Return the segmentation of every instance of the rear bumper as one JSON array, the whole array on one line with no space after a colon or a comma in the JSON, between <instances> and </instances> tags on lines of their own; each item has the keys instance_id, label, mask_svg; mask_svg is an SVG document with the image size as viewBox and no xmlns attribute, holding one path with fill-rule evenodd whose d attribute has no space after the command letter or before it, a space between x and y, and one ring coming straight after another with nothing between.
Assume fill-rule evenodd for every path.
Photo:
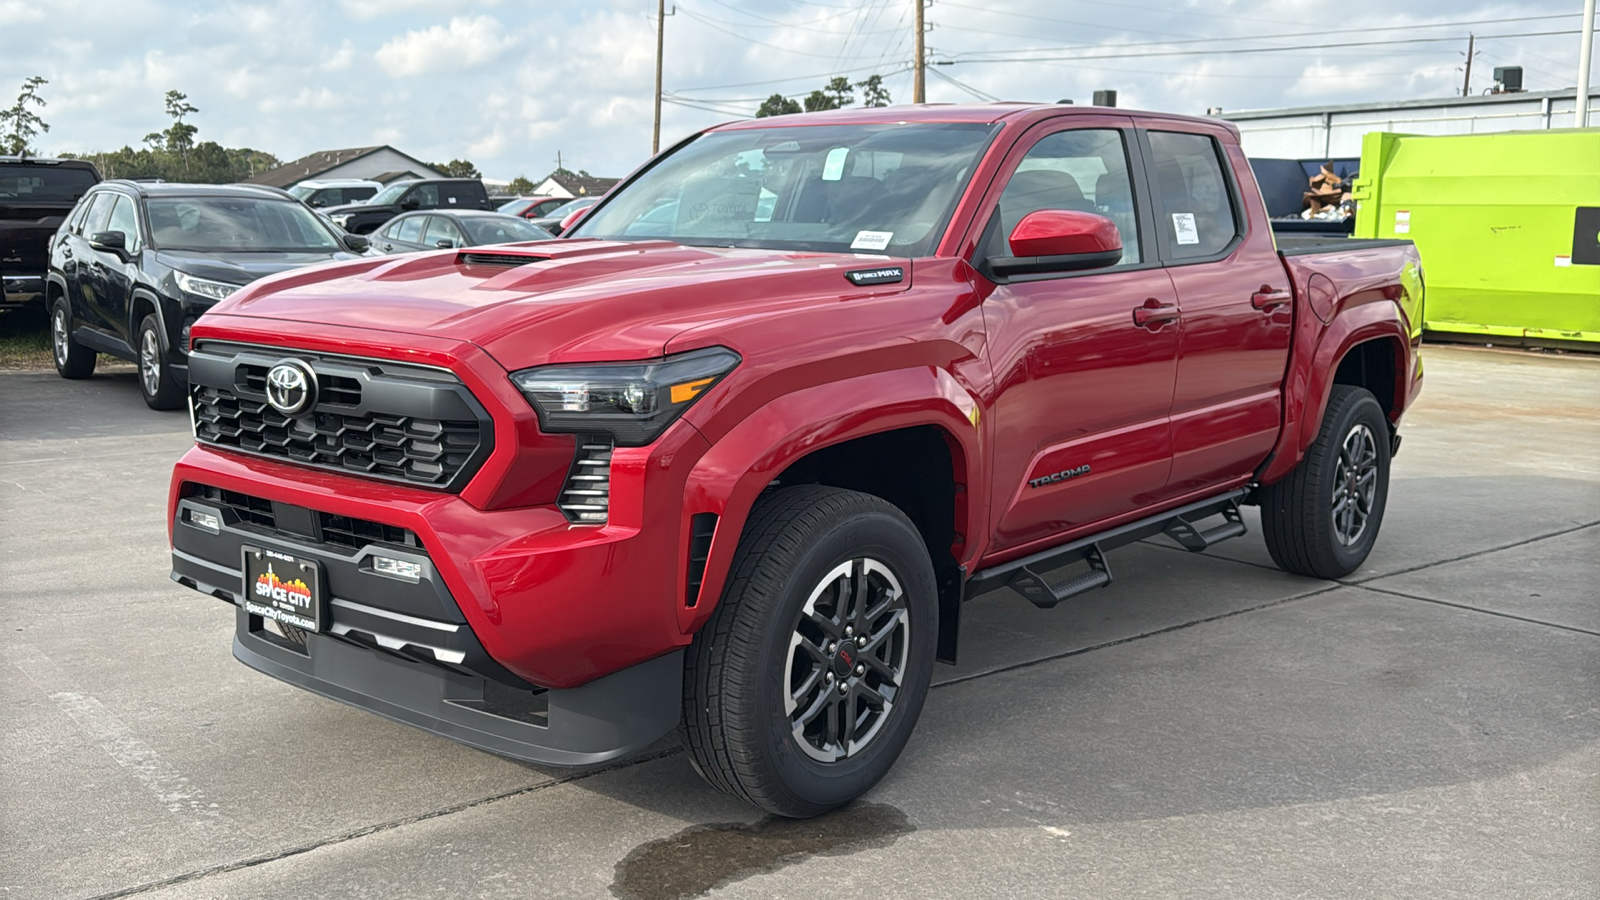
<instances>
[{"instance_id":1,"label":"rear bumper","mask_svg":"<svg viewBox=\"0 0 1600 900\"><path fill-rule=\"evenodd\" d=\"M44 274L8 274L0 276L0 309L18 308L33 303L43 303L46 281Z\"/></svg>"},{"instance_id":2,"label":"rear bumper","mask_svg":"<svg viewBox=\"0 0 1600 900\"><path fill-rule=\"evenodd\" d=\"M676 651L569 690L529 691L508 688L482 677L450 671L351 644L324 635L308 634L304 649L296 649L260 630L260 621L239 608L233 655L251 668L308 691L477 748L527 762L557 766L590 766L604 763L646 747L677 725L681 700L682 651Z\"/></svg>"}]
</instances>

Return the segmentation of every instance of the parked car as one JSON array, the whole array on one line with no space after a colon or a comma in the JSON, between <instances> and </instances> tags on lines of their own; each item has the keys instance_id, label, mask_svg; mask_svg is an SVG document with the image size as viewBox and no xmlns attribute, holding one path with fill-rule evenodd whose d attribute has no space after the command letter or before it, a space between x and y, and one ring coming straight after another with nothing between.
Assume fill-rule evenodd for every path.
<instances>
[{"instance_id":1,"label":"parked car","mask_svg":"<svg viewBox=\"0 0 1600 900\"><path fill-rule=\"evenodd\" d=\"M0 156L0 309L13 309L31 305L43 306L51 239L79 199L101 179L95 167L86 161Z\"/></svg>"},{"instance_id":2,"label":"parked car","mask_svg":"<svg viewBox=\"0 0 1600 900\"><path fill-rule=\"evenodd\" d=\"M310 180L301 182L288 189L291 195L315 209L366 202L384 188L379 182L355 179L340 180Z\"/></svg>"},{"instance_id":3,"label":"parked car","mask_svg":"<svg viewBox=\"0 0 1600 900\"><path fill-rule=\"evenodd\" d=\"M195 320L211 306L259 277L316 263L353 259L367 247L366 238L340 234L301 203L272 188L233 185L157 184L115 180L101 183L84 196L57 232L51 246L47 287L55 365L61 377L77 379L92 375L99 352L137 362L144 401L153 409L171 409L184 405L189 331Z\"/></svg>"},{"instance_id":4,"label":"parked car","mask_svg":"<svg viewBox=\"0 0 1600 900\"><path fill-rule=\"evenodd\" d=\"M1004 587L1045 609L1111 584L1114 548L1157 535L1193 552L1245 534L1242 505L1259 505L1267 552L1282 570L1338 580L1361 567L1379 536L1400 420L1421 387L1423 273L1411 241L1311 238L1280 254L1235 125L1218 119L1058 105L894 107L742 121L704 131L633 174L558 241L421 257L408 265L345 264L244 289L196 324L191 369L196 445L176 464L168 497L174 580L233 604L235 657L287 683L499 754L550 765L596 765L647 746L679 726L693 767L715 787L782 816L812 816L850 802L883 778L911 736L937 661L956 661L962 602ZM651 236L628 234L647 215Z\"/></svg>"},{"instance_id":5,"label":"parked car","mask_svg":"<svg viewBox=\"0 0 1600 900\"><path fill-rule=\"evenodd\" d=\"M601 197L583 197L571 200L552 210L548 215L532 219L533 223L557 236L561 235L568 220L574 213L586 210L598 203Z\"/></svg>"},{"instance_id":6,"label":"parked car","mask_svg":"<svg viewBox=\"0 0 1600 900\"><path fill-rule=\"evenodd\" d=\"M548 215L568 201L562 198L535 196L515 198L499 206L496 211L529 219L536 219Z\"/></svg>"},{"instance_id":7,"label":"parked car","mask_svg":"<svg viewBox=\"0 0 1600 900\"><path fill-rule=\"evenodd\" d=\"M337 225L352 234L369 234L395 216L408 211L438 209L460 210L464 209L493 210L483 184L479 179L426 179L394 182L363 203L326 207L322 210Z\"/></svg>"},{"instance_id":8,"label":"parked car","mask_svg":"<svg viewBox=\"0 0 1600 900\"><path fill-rule=\"evenodd\" d=\"M448 248L455 248L553 239L554 235L519 217L493 212L470 210L455 212L438 211L404 213L391 220L381 230L370 235L370 253L374 255L398 254Z\"/></svg>"}]
</instances>

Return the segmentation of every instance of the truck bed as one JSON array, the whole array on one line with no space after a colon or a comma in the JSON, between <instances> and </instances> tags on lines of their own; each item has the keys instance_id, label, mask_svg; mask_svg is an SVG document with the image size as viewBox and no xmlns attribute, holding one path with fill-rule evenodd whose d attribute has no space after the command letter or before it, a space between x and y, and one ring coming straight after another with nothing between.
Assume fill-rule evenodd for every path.
<instances>
[{"instance_id":1,"label":"truck bed","mask_svg":"<svg viewBox=\"0 0 1600 900\"><path fill-rule=\"evenodd\" d=\"M1279 232L1274 235L1279 252L1285 257L1292 256L1366 249L1384 247L1399 247L1412 246L1413 242L1406 239L1356 239L1337 234L1300 233L1285 233Z\"/></svg>"}]
</instances>

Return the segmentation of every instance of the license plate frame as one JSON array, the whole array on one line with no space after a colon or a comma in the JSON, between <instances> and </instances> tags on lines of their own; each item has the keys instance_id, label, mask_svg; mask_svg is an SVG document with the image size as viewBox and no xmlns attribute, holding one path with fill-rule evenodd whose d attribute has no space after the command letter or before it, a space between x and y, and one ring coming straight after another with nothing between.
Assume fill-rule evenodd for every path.
<instances>
[{"instance_id":1,"label":"license plate frame","mask_svg":"<svg viewBox=\"0 0 1600 900\"><path fill-rule=\"evenodd\" d=\"M327 621L323 574L320 562L273 549L245 546L242 550L243 589L241 593L241 606L252 615L311 632L322 632Z\"/></svg>"}]
</instances>

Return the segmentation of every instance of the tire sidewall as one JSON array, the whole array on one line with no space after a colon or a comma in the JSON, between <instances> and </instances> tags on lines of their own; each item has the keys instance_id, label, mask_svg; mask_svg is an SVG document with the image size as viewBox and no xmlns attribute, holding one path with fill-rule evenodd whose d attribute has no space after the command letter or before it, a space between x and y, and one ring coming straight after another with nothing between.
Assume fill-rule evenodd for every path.
<instances>
[{"instance_id":1,"label":"tire sidewall","mask_svg":"<svg viewBox=\"0 0 1600 900\"><path fill-rule=\"evenodd\" d=\"M1337 569L1347 573L1355 570L1364 562L1375 544L1386 508L1391 464L1390 439L1387 421L1379 404L1369 391L1359 390L1329 424L1328 443L1321 449L1325 456L1322 471L1327 474L1322 484L1315 485L1315 498L1322 508L1320 541ZM1339 541L1329 505L1340 453L1345 441L1357 425L1366 425L1373 435L1377 456L1377 481L1373 503L1363 534L1355 544L1347 546Z\"/></svg>"},{"instance_id":2,"label":"tire sidewall","mask_svg":"<svg viewBox=\"0 0 1600 900\"><path fill-rule=\"evenodd\" d=\"M787 788L799 806L823 810L847 803L875 785L890 769L908 741L926 696L934 662L938 616L935 579L925 546L911 524L881 511L857 513L823 534L797 560L764 637L753 699L765 756L777 781ZM786 666L790 638L804 604L822 577L841 562L865 556L888 566L906 593L910 618L911 642L899 698L884 725L868 746L851 758L825 764L808 756L796 743L784 705L788 674Z\"/></svg>"}]
</instances>

